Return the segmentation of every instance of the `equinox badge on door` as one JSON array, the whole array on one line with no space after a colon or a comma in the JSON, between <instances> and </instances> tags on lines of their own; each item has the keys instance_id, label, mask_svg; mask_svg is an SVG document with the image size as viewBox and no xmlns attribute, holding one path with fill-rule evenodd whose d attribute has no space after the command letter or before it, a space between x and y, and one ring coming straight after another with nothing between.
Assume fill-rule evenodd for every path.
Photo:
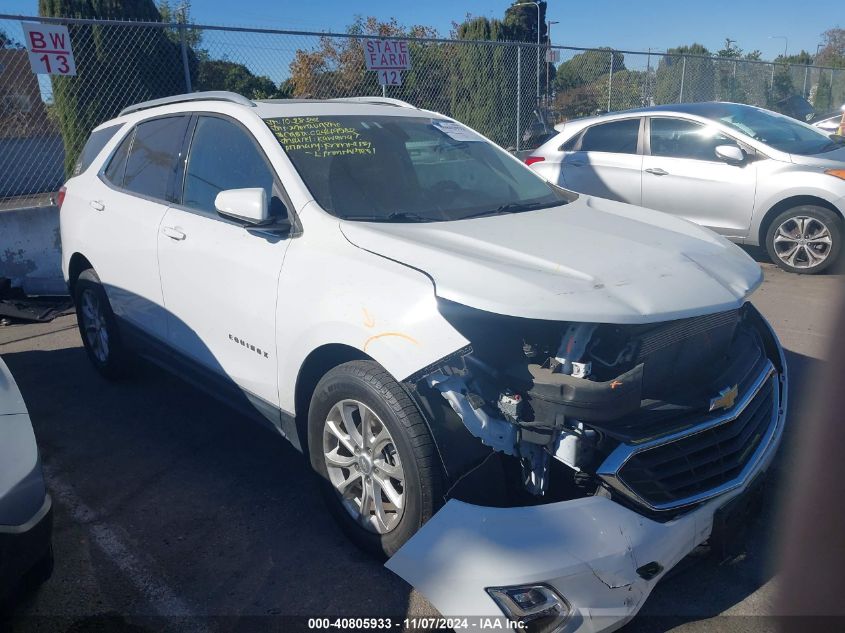
<instances>
[{"instance_id":1,"label":"equinox badge on door","mask_svg":"<svg viewBox=\"0 0 845 633\"><path fill-rule=\"evenodd\" d=\"M240 344L247 349L252 351L265 358L269 358L269 354L268 352L256 347L256 346L248 343L242 339L229 334L229 339L236 343Z\"/></svg>"}]
</instances>

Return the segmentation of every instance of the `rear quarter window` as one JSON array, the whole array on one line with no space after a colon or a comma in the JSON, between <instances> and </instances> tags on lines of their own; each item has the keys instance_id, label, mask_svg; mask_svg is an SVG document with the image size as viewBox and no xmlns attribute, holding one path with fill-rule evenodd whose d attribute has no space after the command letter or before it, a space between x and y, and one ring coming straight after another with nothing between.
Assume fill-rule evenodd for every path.
<instances>
[{"instance_id":1,"label":"rear quarter window","mask_svg":"<svg viewBox=\"0 0 845 633\"><path fill-rule=\"evenodd\" d=\"M123 124L116 124L108 127L93 131L89 137L74 167L73 176L77 176L87 170L105 146L116 134Z\"/></svg>"}]
</instances>

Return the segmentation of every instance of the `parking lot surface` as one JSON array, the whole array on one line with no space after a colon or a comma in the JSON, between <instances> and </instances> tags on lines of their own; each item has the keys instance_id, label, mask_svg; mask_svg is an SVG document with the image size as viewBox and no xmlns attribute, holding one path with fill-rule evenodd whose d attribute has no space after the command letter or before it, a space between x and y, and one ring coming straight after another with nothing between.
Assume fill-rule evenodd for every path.
<instances>
[{"instance_id":1,"label":"parking lot surface","mask_svg":"<svg viewBox=\"0 0 845 633\"><path fill-rule=\"evenodd\" d=\"M431 606L407 584L347 542L324 509L305 459L282 439L234 413L181 380L146 364L129 380L113 383L100 379L86 359L73 317L62 317L48 324L0 327L0 352L17 380L30 411L55 507L55 571L52 579L0 626L15 631L140 631L177 630L222 631L285 630L284 615L396 617L437 614ZM801 388L822 367L845 280L842 275L795 276L763 263L767 279L752 299L776 329L787 351L791 374L790 405L793 413L768 491L766 509L745 535L747 554L724 564L711 557L687 561L656 589L627 631L765 631L775 624L762 616L774 599L776 576L770 553L777 534L777 501L798 426Z\"/></svg>"}]
</instances>

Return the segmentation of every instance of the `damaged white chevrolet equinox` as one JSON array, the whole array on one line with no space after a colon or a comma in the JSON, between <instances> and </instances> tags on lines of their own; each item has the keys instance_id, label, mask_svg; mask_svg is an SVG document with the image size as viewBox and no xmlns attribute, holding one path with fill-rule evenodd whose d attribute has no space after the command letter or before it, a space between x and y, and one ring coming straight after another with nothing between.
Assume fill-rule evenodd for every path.
<instances>
[{"instance_id":1,"label":"damaged white chevrolet equinox","mask_svg":"<svg viewBox=\"0 0 845 633\"><path fill-rule=\"evenodd\" d=\"M487 139L447 117L388 99L252 101L230 93L199 93L134 105L94 131L62 196L63 269L76 307L84 346L95 367L108 378L123 372L131 352L150 358L265 421L310 456L332 513L355 543L388 558L387 566L420 590L446 616L508 616L538 630L600 630L617 627L635 615L658 580L696 546L717 540L744 516L781 439L786 407L786 366L777 337L747 299L761 281L760 267L729 241L681 219L629 205L575 194L548 183Z\"/></svg>"}]
</instances>

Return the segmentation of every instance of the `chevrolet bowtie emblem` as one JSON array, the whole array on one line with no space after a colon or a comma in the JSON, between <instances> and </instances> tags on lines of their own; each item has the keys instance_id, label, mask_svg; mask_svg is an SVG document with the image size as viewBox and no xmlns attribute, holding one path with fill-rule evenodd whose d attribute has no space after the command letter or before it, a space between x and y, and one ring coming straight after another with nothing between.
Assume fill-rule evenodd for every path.
<instances>
[{"instance_id":1,"label":"chevrolet bowtie emblem","mask_svg":"<svg viewBox=\"0 0 845 633\"><path fill-rule=\"evenodd\" d=\"M709 408L710 412L721 409L730 409L734 404L738 396L738 384L721 390L717 397L711 398Z\"/></svg>"}]
</instances>

